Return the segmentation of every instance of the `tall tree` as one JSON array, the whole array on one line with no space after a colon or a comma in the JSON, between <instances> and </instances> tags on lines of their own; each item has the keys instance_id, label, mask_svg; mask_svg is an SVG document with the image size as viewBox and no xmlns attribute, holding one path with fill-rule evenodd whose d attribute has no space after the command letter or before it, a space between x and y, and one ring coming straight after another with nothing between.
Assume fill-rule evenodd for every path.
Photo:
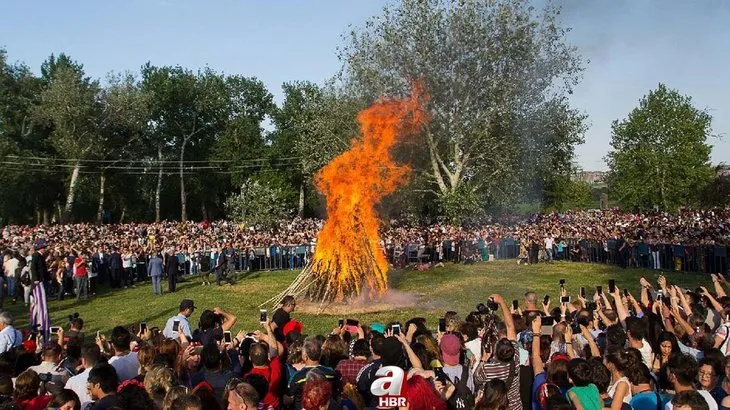
<instances>
[{"instance_id":1,"label":"tall tree","mask_svg":"<svg viewBox=\"0 0 730 410\"><path fill-rule=\"evenodd\" d=\"M187 220L187 194L185 188L185 173L184 166L187 153L191 160L204 159L194 156L202 151L188 150L189 147L211 144L213 139L219 133L227 118L228 97L224 77L208 69L195 73L180 67L157 67L147 64L142 68L143 89L150 93L153 102L151 121L158 147L159 157L163 157L163 150L169 150L177 154L167 156L177 158L180 187L181 211L181 220ZM158 187L161 186L163 164L160 160ZM159 199L159 187L157 196Z\"/></svg>"},{"instance_id":2,"label":"tall tree","mask_svg":"<svg viewBox=\"0 0 730 410\"><path fill-rule=\"evenodd\" d=\"M657 206L667 210L677 206L695 204L702 189L711 181L713 174L710 164L711 146L706 142L711 132L711 117L707 111L694 108L690 97L668 88L662 83L641 99L639 105L623 121L615 120L612 124L611 152L605 157L610 170L608 182L612 194L623 205L630 208L649 208Z\"/></svg>"},{"instance_id":3,"label":"tall tree","mask_svg":"<svg viewBox=\"0 0 730 410\"><path fill-rule=\"evenodd\" d=\"M307 82L284 83L282 87L285 98L283 104L274 114L272 119L276 129L270 136L272 161L277 167L299 191L298 214L303 215L305 204L305 188L310 185L316 172L338 154L348 149L352 139L358 137L359 130L356 121L356 114L367 105L363 100L346 94L332 84L320 86Z\"/></svg>"},{"instance_id":4,"label":"tall tree","mask_svg":"<svg viewBox=\"0 0 730 410\"><path fill-rule=\"evenodd\" d=\"M100 140L97 149L93 150L91 157L103 161L99 167L99 201L96 220L101 224L104 210L106 183L109 171L123 168L126 162L138 160L142 157L150 104L149 95L141 90L137 81L131 73L119 74L111 73L108 77L108 84L101 92L98 100L97 117Z\"/></svg>"},{"instance_id":5,"label":"tall tree","mask_svg":"<svg viewBox=\"0 0 730 410\"><path fill-rule=\"evenodd\" d=\"M35 111L36 120L52 127L51 143L61 158L65 158L71 173L62 219L66 221L72 217L73 207L83 161L89 157L94 149L99 147L100 140L96 120L97 97L99 90L98 82L85 77L82 66L62 55L58 58L51 57L44 66L42 71L47 78L48 84L41 94L41 100Z\"/></svg>"},{"instance_id":6,"label":"tall tree","mask_svg":"<svg viewBox=\"0 0 730 410\"><path fill-rule=\"evenodd\" d=\"M430 95L428 107L432 118L422 135L428 161L414 174L428 177L429 187L446 209L456 202L486 203L512 200L524 188L514 167L523 162L521 157L537 147L542 151L543 144L524 123L537 116L555 112L544 107L557 101L554 107L562 109L561 117L577 115L561 102L577 82L583 66L575 48L564 43L566 30L557 21L559 10L550 6L538 13L527 0L403 0L367 22L364 27L352 31L340 54L343 63L342 78L353 92L370 100L385 95L405 95L414 81L422 81ZM579 135L563 140L552 141L572 157L574 142L582 140Z\"/></svg>"}]
</instances>

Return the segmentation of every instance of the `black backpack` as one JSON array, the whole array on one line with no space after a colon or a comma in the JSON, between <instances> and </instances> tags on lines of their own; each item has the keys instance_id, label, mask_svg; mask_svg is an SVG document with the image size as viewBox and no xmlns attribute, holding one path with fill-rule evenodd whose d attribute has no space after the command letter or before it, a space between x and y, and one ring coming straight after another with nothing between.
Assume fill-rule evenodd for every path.
<instances>
[{"instance_id":1,"label":"black backpack","mask_svg":"<svg viewBox=\"0 0 730 410\"><path fill-rule=\"evenodd\" d=\"M469 374L469 367L466 365L462 365L462 373L458 383L454 383L455 387L455 391L449 399L447 404L450 410L455 410L470 409L474 408L475 402L475 397L473 393L467 385Z\"/></svg>"}]
</instances>

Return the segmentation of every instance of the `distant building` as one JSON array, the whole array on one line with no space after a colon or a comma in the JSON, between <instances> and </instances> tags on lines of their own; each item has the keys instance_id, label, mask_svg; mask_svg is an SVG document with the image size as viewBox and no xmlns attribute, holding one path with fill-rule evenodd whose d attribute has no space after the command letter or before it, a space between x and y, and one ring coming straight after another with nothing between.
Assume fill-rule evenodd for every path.
<instances>
[{"instance_id":1,"label":"distant building","mask_svg":"<svg viewBox=\"0 0 730 410\"><path fill-rule=\"evenodd\" d=\"M592 185L599 185L604 183L606 172L600 171L580 171L576 173L575 178L576 180L586 182Z\"/></svg>"},{"instance_id":2,"label":"distant building","mask_svg":"<svg viewBox=\"0 0 730 410\"><path fill-rule=\"evenodd\" d=\"M729 165L722 164L717 166L716 171L716 176L719 177L730 177L730 165Z\"/></svg>"}]
</instances>

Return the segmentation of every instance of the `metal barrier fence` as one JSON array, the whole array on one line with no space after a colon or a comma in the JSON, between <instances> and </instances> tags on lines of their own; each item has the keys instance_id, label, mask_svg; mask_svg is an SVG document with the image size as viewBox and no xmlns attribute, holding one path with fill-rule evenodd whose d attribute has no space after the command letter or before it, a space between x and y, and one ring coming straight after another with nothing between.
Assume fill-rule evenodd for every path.
<instances>
[{"instance_id":1,"label":"metal barrier fence","mask_svg":"<svg viewBox=\"0 0 730 410\"><path fill-rule=\"evenodd\" d=\"M620 252L614 239L605 242L570 239L556 243L552 252L554 260L607 264L628 267L703 273L726 273L730 267L728 257L728 246L712 245L689 246L666 244L650 245L642 242L625 246ZM420 244L407 244L400 246L386 246L385 253L388 260L394 267L399 268L413 264L438 263L470 263L498 259L517 259L521 256L531 263L543 262L548 257L542 245L533 246L520 256L521 241L511 238L503 238L488 245L481 241L445 241L439 246L428 246ZM234 257L229 260L230 268L242 271L265 270L291 270L304 268L313 255L314 245L260 247L242 250L234 250ZM211 270L211 251L203 251L190 255L182 255L186 273L194 273Z\"/></svg>"}]
</instances>

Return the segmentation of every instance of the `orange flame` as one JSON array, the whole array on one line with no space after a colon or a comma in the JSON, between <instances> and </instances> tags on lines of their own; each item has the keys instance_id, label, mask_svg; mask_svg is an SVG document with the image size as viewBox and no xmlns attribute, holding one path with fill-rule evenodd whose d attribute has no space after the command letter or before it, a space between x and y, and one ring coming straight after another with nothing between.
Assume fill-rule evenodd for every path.
<instances>
[{"instance_id":1,"label":"orange flame","mask_svg":"<svg viewBox=\"0 0 730 410\"><path fill-rule=\"evenodd\" d=\"M400 100L380 100L370 107L360 112L358 116L363 139L352 141L352 148L336 157L317 174L315 181L321 193L326 196L327 220L318 237L311 268L322 286L316 296L321 296L322 300L334 300L341 301L347 297L361 294L363 284L381 295L387 288L388 262L380 247L379 233L380 221L374 208L384 197L406 183L410 172L409 166L397 166L390 152L400 136L425 124L427 116L421 106L426 97L421 86L415 84L411 98Z\"/></svg>"}]
</instances>

